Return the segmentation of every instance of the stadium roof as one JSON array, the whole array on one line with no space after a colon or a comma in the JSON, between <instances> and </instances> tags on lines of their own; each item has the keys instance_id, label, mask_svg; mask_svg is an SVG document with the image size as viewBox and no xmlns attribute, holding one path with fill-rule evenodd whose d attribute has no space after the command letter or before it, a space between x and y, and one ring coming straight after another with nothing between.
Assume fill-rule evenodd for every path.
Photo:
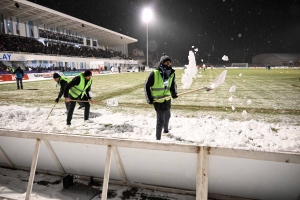
<instances>
[{"instance_id":1,"label":"stadium roof","mask_svg":"<svg viewBox=\"0 0 300 200\"><path fill-rule=\"evenodd\" d=\"M300 60L300 54L295 54L289 53L291 54L285 53L271 53L269 54L277 57L281 59L282 60L298 61Z\"/></svg>"},{"instance_id":2,"label":"stadium roof","mask_svg":"<svg viewBox=\"0 0 300 200\"><path fill-rule=\"evenodd\" d=\"M259 54L254 56L254 57L267 56L273 56L277 57L282 60L285 61L300 61L300 54L298 53L268 53L264 54Z\"/></svg>"},{"instance_id":3,"label":"stadium roof","mask_svg":"<svg viewBox=\"0 0 300 200\"><path fill-rule=\"evenodd\" d=\"M52 26L55 27L67 29L81 34L86 37L97 38L99 45L114 47L115 46L137 42L137 39L132 38L127 36L93 24L76 18L59 12L39 5L33 3L25 0L0 0L0 13L4 13L4 18L15 16L19 18L21 23L29 20L34 22L35 25L41 25L45 24L50 27Z\"/></svg>"}]
</instances>

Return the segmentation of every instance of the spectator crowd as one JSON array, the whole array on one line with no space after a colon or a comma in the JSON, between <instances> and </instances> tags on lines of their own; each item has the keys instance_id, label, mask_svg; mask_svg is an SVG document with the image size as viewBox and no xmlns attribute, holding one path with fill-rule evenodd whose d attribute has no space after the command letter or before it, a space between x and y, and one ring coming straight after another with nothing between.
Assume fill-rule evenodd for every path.
<instances>
[{"instance_id":1,"label":"spectator crowd","mask_svg":"<svg viewBox=\"0 0 300 200\"><path fill-rule=\"evenodd\" d=\"M11 35L5 34L0 34L0 51L5 51L24 52L33 53L46 54L66 56L82 57L105 58L121 57L124 59L130 59L123 55L122 56L121 52L114 51L110 49L103 50L103 49L86 46L82 46L76 47L75 45L71 44L62 43L61 41L44 41L44 43L39 41L35 38L31 38Z\"/></svg>"},{"instance_id":2,"label":"spectator crowd","mask_svg":"<svg viewBox=\"0 0 300 200\"><path fill-rule=\"evenodd\" d=\"M40 37L48 39L52 39L60 41L70 42L79 44L83 44L83 38L80 38L75 36L71 36L50 31L39 29L39 31Z\"/></svg>"}]
</instances>

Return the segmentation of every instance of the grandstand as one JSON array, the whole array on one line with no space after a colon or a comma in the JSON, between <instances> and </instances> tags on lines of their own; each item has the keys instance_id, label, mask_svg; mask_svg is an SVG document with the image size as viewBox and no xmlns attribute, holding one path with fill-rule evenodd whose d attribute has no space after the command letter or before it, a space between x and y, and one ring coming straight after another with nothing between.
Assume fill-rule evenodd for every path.
<instances>
[{"instance_id":1,"label":"grandstand","mask_svg":"<svg viewBox=\"0 0 300 200\"><path fill-rule=\"evenodd\" d=\"M74 69L91 69L105 66L108 68L115 66L127 67L129 65L135 65L139 62L130 59L128 56L128 44L137 42L136 39L70 16L42 6L23 0L2 0L0 3L0 51L1 68L21 66L34 68L38 67L45 68L58 68L67 70Z\"/></svg>"}]
</instances>

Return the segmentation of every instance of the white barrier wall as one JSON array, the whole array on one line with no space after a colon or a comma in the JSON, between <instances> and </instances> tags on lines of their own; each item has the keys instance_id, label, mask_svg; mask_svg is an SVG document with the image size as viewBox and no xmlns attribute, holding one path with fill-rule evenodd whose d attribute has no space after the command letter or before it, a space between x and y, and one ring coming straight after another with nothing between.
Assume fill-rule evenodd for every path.
<instances>
[{"instance_id":1,"label":"white barrier wall","mask_svg":"<svg viewBox=\"0 0 300 200\"><path fill-rule=\"evenodd\" d=\"M34 162L36 158L36 169L44 172L64 175L70 174L103 178L103 190L107 191L108 181L117 184L122 184L184 194L196 195L196 199L207 199L208 193L222 195L258 199L281 199L298 200L300 193L300 154L286 153L260 152L211 147L204 147L184 144L156 143L149 142L112 139L83 135L36 133L0 130L0 165L12 168L25 168L35 170ZM29 180L27 192L30 193L34 176L32 174L33 179ZM104 192L102 198L106 199Z\"/></svg>"}]
</instances>

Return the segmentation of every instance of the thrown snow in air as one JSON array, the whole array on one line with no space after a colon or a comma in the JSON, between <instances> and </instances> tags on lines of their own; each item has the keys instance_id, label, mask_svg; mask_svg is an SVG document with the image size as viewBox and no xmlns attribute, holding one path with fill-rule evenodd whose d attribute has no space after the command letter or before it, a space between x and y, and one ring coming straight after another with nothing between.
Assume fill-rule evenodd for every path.
<instances>
[{"instance_id":1,"label":"thrown snow in air","mask_svg":"<svg viewBox=\"0 0 300 200\"><path fill-rule=\"evenodd\" d=\"M229 60L228 56L224 55L223 54L222 60L224 61L228 61Z\"/></svg>"},{"instance_id":2,"label":"thrown snow in air","mask_svg":"<svg viewBox=\"0 0 300 200\"><path fill-rule=\"evenodd\" d=\"M193 79L194 77L195 79L198 72L198 68L197 70L195 56L193 52L194 51L189 51L189 57L188 55L189 63L188 65L184 65L187 67L184 69L184 73L182 74L182 78L181 80L182 84L182 88L184 89L188 89L192 85Z\"/></svg>"}]
</instances>

